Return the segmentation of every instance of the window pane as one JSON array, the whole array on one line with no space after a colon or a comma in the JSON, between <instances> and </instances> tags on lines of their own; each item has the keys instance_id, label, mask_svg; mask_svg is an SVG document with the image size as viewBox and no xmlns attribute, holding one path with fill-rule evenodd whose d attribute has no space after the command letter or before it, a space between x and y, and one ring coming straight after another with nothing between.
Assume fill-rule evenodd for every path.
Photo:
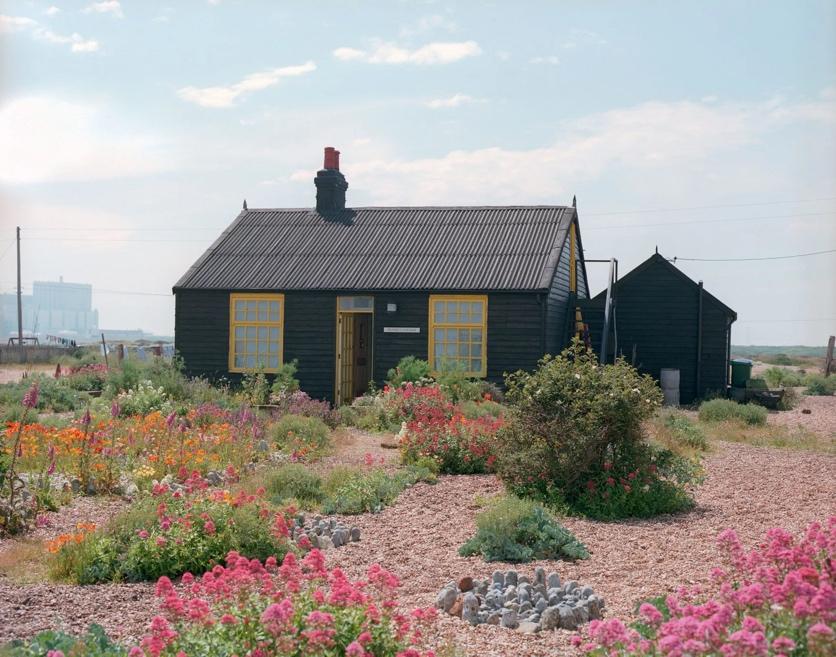
<instances>
[{"instance_id":1,"label":"window pane","mask_svg":"<svg viewBox=\"0 0 836 657\"><path fill-rule=\"evenodd\" d=\"M246 311L242 309L236 310L234 318L238 321L242 321L246 319Z\"/></svg>"},{"instance_id":2,"label":"window pane","mask_svg":"<svg viewBox=\"0 0 836 657\"><path fill-rule=\"evenodd\" d=\"M268 367L272 369L274 369L278 368L279 364L278 360L278 356L270 356L268 360Z\"/></svg>"},{"instance_id":3,"label":"window pane","mask_svg":"<svg viewBox=\"0 0 836 657\"><path fill-rule=\"evenodd\" d=\"M465 343L459 343L458 346L458 355L461 356L468 356L469 354L469 347L468 343L464 342Z\"/></svg>"},{"instance_id":4,"label":"window pane","mask_svg":"<svg viewBox=\"0 0 836 657\"><path fill-rule=\"evenodd\" d=\"M437 361L441 358L444 352L444 345L440 343L436 343L434 349L434 354Z\"/></svg>"},{"instance_id":5,"label":"window pane","mask_svg":"<svg viewBox=\"0 0 836 657\"><path fill-rule=\"evenodd\" d=\"M471 319L470 321L477 323L481 323L482 321L483 301L477 301L472 303Z\"/></svg>"},{"instance_id":6,"label":"window pane","mask_svg":"<svg viewBox=\"0 0 836 657\"><path fill-rule=\"evenodd\" d=\"M244 361L244 356L238 355L236 355L235 358L234 363L236 368L240 368L244 367L245 359Z\"/></svg>"},{"instance_id":7,"label":"window pane","mask_svg":"<svg viewBox=\"0 0 836 657\"><path fill-rule=\"evenodd\" d=\"M271 341L269 344L269 352L272 353L278 353L278 342Z\"/></svg>"},{"instance_id":8,"label":"window pane","mask_svg":"<svg viewBox=\"0 0 836 657\"><path fill-rule=\"evenodd\" d=\"M481 342L482 340L482 329L478 329L474 328L475 329L471 329L471 340L475 342Z\"/></svg>"},{"instance_id":9,"label":"window pane","mask_svg":"<svg viewBox=\"0 0 836 657\"><path fill-rule=\"evenodd\" d=\"M258 327L258 338L259 342L264 342L265 344L268 339L269 331L268 327Z\"/></svg>"},{"instance_id":10,"label":"window pane","mask_svg":"<svg viewBox=\"0 0 836 657\"><path fill-rule=\"evenodd\" d=\"M434 313L435 317L434 322L444 322L444 313L445 303L442 301L434 301Z\"/></svg>"},{"instance_id":11,"label":"window pane","mask_svg":"<svg viewBox=\"0 0 836 657\"><path fill-rule=\"evenodd\" d=\"M436 328L435 330L434 328L434 339L436 343L440 343L444 341L445 330Z\"/></svg>"},{"instance_id":12,"label":"window pane","mask_svg":"<svg viewBox=\"0 0 836 657\"><path fill-rule=\"evenodd\" d=\"M445 354L449 356L452 356L456 355L456 344L454 343L447 343L445 346Z\"/></svg>"},{"instance_id":13,"label":"window pane","mask_svg":"<svg viewBox=\"0 0 836 657\"><path fill-rule=\"evenodd\" d=\"M268 343L266 342L261 342L261 341L257 343L258 353L261 354L267 353L268 347Z\"/></svg>"},{"instance_id":14,"label":"window pane","mask_svg":"<svg viewBox=\"0 0 836 657\"><path fill-rule=\"evenodd\" d=\"M274 341L278 341L279 337L279 328L277 327L274 327L270 328L270 340Z\"/></svg>"},{"instance_id":15,"label":"window pane","mask_svg":"<svg viewBox=\"0 0 836 657\"><path fill-rule=\"evenodd\" d=\"M236 354L240 354L244 352L245 350L245 342L240 340L236 340L234 349Z\"/></svg>"},{"instance_id":16,"label":"window pane","mask_svg":"<svg viewBox=\"0 0 836 657\"><path fill-rule=\"evenodd\" d=\"M280 318L279 311L279 301L270 301L270 321L278 322Z\"/></svg>"},{"instance_id":17,"label":"window pane","mask_svg":"<svg viewBox=\"0 0 836 657\"><path fill-rule=\"evenodd\" d=\"M470 329L458 329L458 341L462 342L466 342L470 340Z\"/></svg>"},{"instance_id":18,"label":"window pane","mask_svg":"<svg viewBox=\"0 0 836 657\"><path fill-rule=\"evenodd\" d=\"M456 322L458 315L457 303L449 300L446 304L446 322Z\"/></svg>"},{"instance_id":19,"label":"window pane","mask_svg":"<svg viewBox=\"0 0 836 657\"><path fill-rule=\"evenodd\" d=\"M257 343L253 341L248 341L247 344L246 352L249 353L255 353L256 349L256 345Z\"/></svg>"},{"instance_id":20,"label":"window pane","mask_svg":"<svg viewBox=\"0 0 836 657\"><path fill-rule=\"evenodd\" d=\"M247 328L246 326L246 334L247 338L251 339L255 339L256 337L256 327L252 326L248 326Z\"/></svg>"},{"instance_id":21,"label":"window pane","mask_svg":"<svg viewBox=\"0 0 836 657\"><path fill-rule=\"evenodd\" d=\"M258 301L258 321L268 321L268 301Z\"/></svg>"},{"instance_id":22,"label":"window pane","mask_svg":"<svg viewBox=\"0 0 836 657\"><path fill-rule=\"evenodd\" d=\"M471 355L476 356L482 356L482 343L475 342L471 344Z\"/></svg>"},{"instance_id":23,"label":"window pane","mask_svg":"<svg viewBox=\"0 0 836 657\"><path fill-rule=\"evenodd\" d=\"M246 302L242 300L236 300L235 303L235 308L236 312L241 312L245 311L246 307Z\"/></svg>"},{"instance_id":24,"label":"window pane","mask_svg":"<svg viewBox=\"0 0 836 657\"><path fill-rule=\"evenodd\" d=\"M245 327L244 327L239 326L235 328L235 335L236 339L243 338L244 338L246 334L246 330Z\"/></svg>"},{"instance_id":25,"label":"window pane","mask_svg":"<svg viewBox=\"0 0 836 657\"><path fill-rule=\"evenodd\" d=\"M455 342L457 339L457 329L446 329L445 332L446 335L445 340L447 342Z\"/></svg>"},{"instance_id":26,"label":"window pane","mask_svg":"<svg viewBox=\"0 0 836 657\"><path fill-rule=\"evenodd\" d=\"M480 359L475 359L471 360L471 371L476 372L480 372L482 368L482 360Z\"/></svg>"},{"instance_id":27,"label":"window pane","mask_svg":"<svg viewBox=\"0 0 836 657\"><path fill-rule=\"evenodd\" d=\"M255 366L255 356L253 355L248 355L246 358L246 367L249 368L254 368Z\"/></svg>"}]
</instances>

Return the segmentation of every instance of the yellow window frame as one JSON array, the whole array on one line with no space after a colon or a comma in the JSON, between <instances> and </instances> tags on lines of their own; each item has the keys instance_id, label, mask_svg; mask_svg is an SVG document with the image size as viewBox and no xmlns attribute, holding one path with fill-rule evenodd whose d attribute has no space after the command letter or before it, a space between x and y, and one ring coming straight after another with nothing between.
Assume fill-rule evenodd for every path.
<instances>
[{"instance_id":1,"label":"yellow window frame","mask_svg":"<svg viewBox=\"0 0 836 657\"><path fill-rule=\"evenodd\" d=\"M428 358L433 374L439 374L435 354L435 329L481 329L482 333L481 350L481 367L479 371L468 370L463 373L467 376L483 378L487 376L487 329L488 295L429 295L429 331ZM436 301L471 302L480 301L482 305L482 313L481 322L435 322L434 306ZM474 359L474 355L469 355L468 360Z\"/></svg>"},{"instance_id":2,"label":"yellow window frame","mask_svg":"<svg viewBox=\"0 0 836 657\"><path fill-rule=\"evenodd\" d=\"M261 293L231 293L229 303L229 332L228 365L230 372L241 373L252 371L256 369L261 369L265 372L277 372L283 363L284 326L285 308L285 298L283 294ZM279 328L278 353L278 366L259 368L258 364L253 368L235 366L236 347L235 329L239 327L272 328ZM237 320L235 314L235 306L238 301L279 302L278 320L248 320ZM258 359L258 352L256 352L256 364Z\"/></svg>"}]
</instances>

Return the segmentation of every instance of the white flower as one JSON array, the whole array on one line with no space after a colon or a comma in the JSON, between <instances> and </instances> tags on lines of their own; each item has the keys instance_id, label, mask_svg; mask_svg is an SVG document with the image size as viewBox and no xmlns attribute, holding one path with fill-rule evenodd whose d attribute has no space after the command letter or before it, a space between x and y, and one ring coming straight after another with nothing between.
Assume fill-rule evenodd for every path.
<instances>
[{"instance_id":1,"label":"white flower","mask_svg":"<svg viewBox=\"0 0 836 657\"><path fill-rule=\"evenodd\" d=\"M637 388L633 388L632 391L633 393L638 394L640 393L640 390Z\"/></svg>"},{"instance_id":2,"label":"white flower","mask_svg":"<svg viewBox=\"0 0 836 657\"><path fill-rule=\"evenodd\" d=\"M581 378L580 374L577 373L574 375L576 379L580 380Z\"/></svg>"}]
</instances>

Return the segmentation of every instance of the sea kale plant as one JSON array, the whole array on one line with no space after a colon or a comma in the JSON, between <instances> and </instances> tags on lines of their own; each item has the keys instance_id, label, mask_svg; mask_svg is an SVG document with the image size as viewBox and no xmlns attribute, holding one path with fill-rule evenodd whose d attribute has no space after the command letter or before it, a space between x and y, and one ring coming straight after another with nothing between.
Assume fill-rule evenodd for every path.
<instances>
[{"instance_id":1,"label":"sea kale plant","mask_svg":"<svg viewBox=\"0 0 836 657\"><path fill-rule=\"evenodd\" d=\"M510 490L518 495L534 497L553 504L569 506L569 510L604 519L631 516L647 516L686 509L692 504L682 485L694 477L670 452L652 448L645 440L642 423L653 415L662 403L662 392L651 377L642 375L621 359L611 365L600 365L592 352L576 339L571 346L557 357L545 356L534 373L520 371L506 376L507 400L510 406L498 438L499 455L497 471Z\"/></svg>"},{"instance_id":2,"label":"sea kale plant","mask_svg":"<svg viewBox=\"0 0 836 657\"><path fill-rule=\"evenodd\" d=\"M713 569L710 586L685 588L663 599L642 604L639 609L640 621L629 626L617 618L591 622L583 635L576 635L572 640L587 657L643 657L648 656L731 657L823 657L836 654L836 600L833 565L836 548L836 516L831 516L826 526L811 524L803 536L798 539L782 529L772 528L758 547L747 553L733 530L725 530L718 538L718 546L725 558L725 566Z\"/></svg>"}]
</instances>

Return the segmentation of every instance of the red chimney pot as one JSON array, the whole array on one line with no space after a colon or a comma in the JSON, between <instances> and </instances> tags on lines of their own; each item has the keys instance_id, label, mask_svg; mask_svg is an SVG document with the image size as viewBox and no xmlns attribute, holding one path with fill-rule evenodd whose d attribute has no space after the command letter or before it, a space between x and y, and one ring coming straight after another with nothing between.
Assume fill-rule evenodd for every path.
<instances>
[{"instance_id":1,"label":"red chimney pot","mask_svg":"<svg viewBox=\"0 0 836 657\"><path fill-rule=\"evenodd\" d=\"M340 152L333 147L325 147L324 152L324 164L323 168L327 170L335 170L339 171L339 158Z\"/></svg>"}]
</instances>

